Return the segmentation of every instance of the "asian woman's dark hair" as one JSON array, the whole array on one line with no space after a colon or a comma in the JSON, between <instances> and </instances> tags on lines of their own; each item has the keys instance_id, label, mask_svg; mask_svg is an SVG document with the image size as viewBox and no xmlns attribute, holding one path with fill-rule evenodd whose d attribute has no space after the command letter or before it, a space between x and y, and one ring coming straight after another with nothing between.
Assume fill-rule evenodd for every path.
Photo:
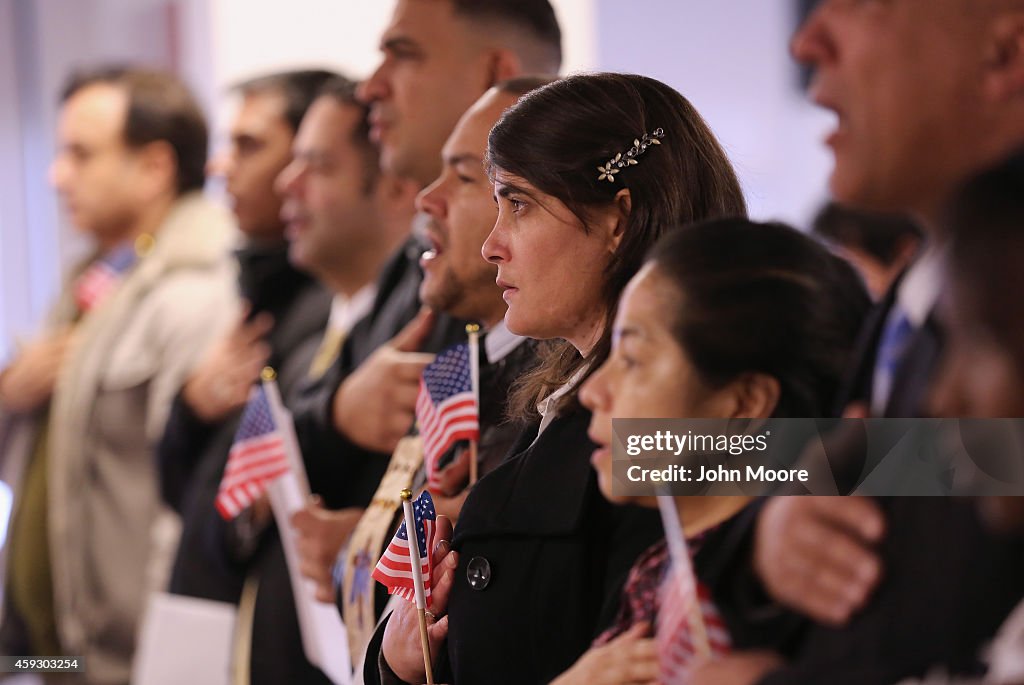
<instances>
[{"instance_id":1,"label":"asian woman's dark hair","mask_svg":"<svg viewBox=\"0 0 1024 685\"><path fill-rule=\"evenodd\" d=\"M745 216L746 208L739 182L729 160L702 117L681 94L657 80L637 75L605 73L569 76L528 94L502 116L489 135L488 168L525 179L534 188L561 201L587 226L595 211L613 204L617 193L624 188L630 190L631 210L619 248L607 270L603 296L608 312L602 337L585 360L567 341L548 342L541 365L521 380L510 399L509 410L513 416L533 415L537 401L568 381L584 367L590 372L599 367L610 351L610 324L614 317L619 294L639 268L648 249L668 228L716 217ZM600 180L598 167L631 148L637 139L661 127L665 136L638 158L638 164L624 167L612 181ZM575 392L566 401L576 403Z\"/></svg>"},{"instance_id":2,"label":"asian woman's dark hair","mask_svg":"<svg viewBox=\"0 0 1024 685\"><path fill-rule=\"evenodd\" d=\"M668 300L679 303L667 312L672 333L708 387L717 388L746 373L761 373L777 379L781 391L774 416L805 417L828 416L871 301L860 278L849 264L812 239L782 224L760 224L740 218L706 222L669 232L650 252L649 261L674 286Z\"/></svg>"}]
</instances>

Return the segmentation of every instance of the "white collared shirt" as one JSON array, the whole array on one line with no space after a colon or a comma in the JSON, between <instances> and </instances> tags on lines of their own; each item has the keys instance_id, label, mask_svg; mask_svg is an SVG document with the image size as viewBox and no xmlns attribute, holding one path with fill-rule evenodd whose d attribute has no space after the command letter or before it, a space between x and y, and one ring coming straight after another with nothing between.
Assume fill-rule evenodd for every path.
<instances>
[{"instance_id":1,"label":"white collared shirt","mask_svg":"<svg viewBox=\"0 0 1024 685\"><path fill-rule=\"evenodd\" d=\"M484 340L484 344L487 360L491 363L496 363L506 357L527 339L525 337L510 333L503 319L500 322L487 331Z\"/></svg>"},{"instance_id":2,"label":"white collared shirt","mask_svg":"<svg viewBox=\"0 0 1024 685\"><path fill-rule=\"evenodd\" d=\"M337 332L347 335L358 321L370 313L377 293L377 284L373 282L364 286L351 296L338 293L333 297L327 326L328 330Z\"/></svg>"}]
</instances>

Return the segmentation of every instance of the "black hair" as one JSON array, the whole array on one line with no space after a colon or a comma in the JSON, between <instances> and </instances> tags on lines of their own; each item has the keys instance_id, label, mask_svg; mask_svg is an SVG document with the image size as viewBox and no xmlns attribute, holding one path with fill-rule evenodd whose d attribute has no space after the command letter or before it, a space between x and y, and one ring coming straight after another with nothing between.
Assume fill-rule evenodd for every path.
<instances>
[{"instance_id":1,"label":"black hair","mask_svg":"<svg viewBox=\"0 0 1024 685\"><path fill-rule=\"evenodd\" d=\"M327 81L339 75L327 70L312 69L282 72L262 76L244 81L234 86L231 90L246 95L269 92L281 94L285 101L284 117L294 134L298 129L302 119L311 104Z\"/></svg>"},{"instance_id":2,"label":"black hair","mask_svg":"<svg viewBox=\"0 0 1024 685\"><path fill-rule=\"evenodd\" d=\"M724 219L696 224L667 233L651 250L648 260L674 287L669 300L676 303L668 312L674 337L687 354L702 380L710 387L720 387L745 373L761 373L777 379L781 389L774 416L809 417L828 416L870 303L861 279L849 264L806 235L779 223L758 223L744 219Z\"/></svg>"},{"instance_id":3,"label":"black hair","mask_svg":"<svg viewBox=\"0 0 1024 685\"><path fill-rule=\"evenodd\" d=\"M542 193L553 196L566 205L586 226L593 210L612 205L619 190L629 188L632 206L621 242L607 270L603 295L607 313L603 335L586 361L567 343L550 344L547 361L523 380L510 403L510 412L528 415L537 399L570 380L585 365L592 371L604 361L610 348L610 327L622 289L639 268L648 249L668 228L716 217L746 215L746 206L740 186L729 160L702 117L680 93L657 80L637 75L602 73L569 76L528 93L506 112L490 132L487 157L489 168L523 178ZM639 159L639 164L624 167L611 182L599 179L598 167L631 147L637 139L660 128L665 136ZM575 402L575 392L567 400Z\"/></svg>"}]
</instances>

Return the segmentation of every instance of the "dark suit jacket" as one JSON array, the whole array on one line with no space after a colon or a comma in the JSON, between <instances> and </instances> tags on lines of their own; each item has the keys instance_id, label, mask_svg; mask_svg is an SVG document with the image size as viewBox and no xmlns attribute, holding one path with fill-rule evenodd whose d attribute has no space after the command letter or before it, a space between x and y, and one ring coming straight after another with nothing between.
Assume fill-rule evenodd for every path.
<instances>
[{"instance_id":1,"label":"dark suit jacket","mask_svg":"<svg viewBox=\"0 0 1024 685\"><path fill-rule=\"evenodd\" d=\"M183 531L172 572L171 592L221 601L237 602L245 576L244 572L227 563L220 548L222 541L209 522L221 520L215 509L216 495L241 412L217 425L206 424L191 411L179 395L174 402L164 436L158 448L162 494L166 502L182 514ZM276 324L268 339L272 354L270 362L278 371L282 393L287 399L304 378L308 364L328 317L331 295L306 275L294 269L287 260L287 246L271 250L244 250L239 252L241 292L256 312L265 311L274 317Z\"/></svg>"},{"instance_id":2,"label":"dark suit jacket","mask_svg":"<svg viewBox=\"0 0 1024 685\"><path fill-rule=\"evenodd\" d=\"M354 443L334 428L332 413L333 398L342 381L378 347L393 338L420 310L418 291L422 276L418 261L422 248L411 239L388 261L378 282L378 293L371 312L353 328L346 340L339 358L318 382L306 388L295 403L294 414L297 436L302 449L311 486L323 499L326 507L333 509L367 505L387 467L389 455L366 449ZM423 352L437 352L454 343L465 340L465 323L442 314L437 316L433 331L421 347Z\"/></svg>"},{"instance_id":3,"label":"dark suit jacket","mask_svg":"<svg viewBox=\"0 0 1024 685\"><path fill-rule=\"evenodd\" d=\"M334 393L341 381L379 346L391 338L419 312L418 290L422 275L418 265L419 249L410 241L390 259L378 281L378 292L370 314L355 325L347 337L339 359L321 381L305 388L293 405L297 433L312 491L321 495L327 507L367 506L388 464L388 456L363 449L348 440L334 429L331 419L331 405ZM304 683L328 684L330 680L304 659L288 569L278 531L272 525L264 536L250 566L259 576L252 636L251 681L254 685L300 685ZM423 346L423 351L434 352L465 337L465 324L440 315L430 337Z\"/></svg>"},{"instance_id":4,"label":"dark suit jacket","mask_svg":"<svg viewBox=\"0 0 1024 685\"><path fill-rule=\"evenodd\" d=\"M892 390L884 412L885 417L915 417L924 415L927 393L942 350L944 337L942 328L934 313L930 313L923 326L914 333L904 358L893 379ZM895 303L898 290L905 273L897 279L883 298L876 304L868 315L857 341L848 373L837 396L834 411L840 417L848 405L853 402L871 403L873 379L879 345L887 319Z\"/></svg>"},{"instance_id":5,"label":"dark suit jacket","mask_svg":"<svg viewBox=\"0 0 1024 685\"><path fill-rule=\"evenodd\" d=\"M331 294L308 276L292 267L288 261L287 246L283 245L272 249L246 249L238 251L240 293L251 304L253 315L264 311L274 317L275 325L268 338L271 354L268 364L278 370L282 391L286 397L304 376L285 373L281 366L312 338L318 338L326 324L331 304ZM179 512L183 513L183 501L188 496L195 472L206 459L226 456L225 444L230 446L241 412L219 424L208 424L197 417L182 400L179 393L172 406L165 432L157 448L161 493L165 502Z\"/></svg>"},{"instance_id":6,"label":"dark suit jacket","mask_svg":"<svg viewBox=\"0 0 1024 685\"><path fill-rule=\"evenodd\" d=\"M546 683L568 668L614 618L626 574L639 554L660 537L661 529L657 511L611 505L601 494L589 458L596 446L585 436L591 414L581 409L553 421L535 442L479 481L465 503L452 544L460 556L448 608L450 623L448 647L452 679L438 682L477 683ZM467 568L475 559L486 560L491 572L491 582L482 590L472 588L467 579ZM530 443L536 431L527 430L520 446Z\"/></svg>"},{"instance_id":7,"label":"dark suit jacket","mask_svg":"<svg viewBox=\"0 0 1024 685\"><path fill-rule=\"evenodd\" d=\"M869 605L844 628L835 629L816 626L809 631L791 666L762 680L760 685L829 683L839 685L889 685L909 676L923 676L932 666L942 666L957 674L979 674L978 649L992 637L1024 593L1024 540L992 536L978 521L973 502L950 498L905 497L884 499L889 529L881 550L885 560L885 575Z\"/></svg>"}]
</instances>

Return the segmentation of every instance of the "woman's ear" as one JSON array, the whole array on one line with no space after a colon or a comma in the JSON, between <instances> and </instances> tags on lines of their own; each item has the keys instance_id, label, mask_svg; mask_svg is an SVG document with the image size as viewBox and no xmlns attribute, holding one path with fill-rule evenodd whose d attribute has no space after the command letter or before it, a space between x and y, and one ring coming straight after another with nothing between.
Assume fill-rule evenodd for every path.
<instances>
[{"instance_id":1,"label":"woman's ear","mask_svg":"<svg viewBox=\"0 0 1024 685\"><path fill-rule=\"evenodd\" d=\"M745 373L728 385L728 392L730 396L729 418L768 418L772 416L779 401L781 389L777 378L761 373Z\"/></svg>"},{"instance_id":2,"label":"woman's ear","mask_svg":"<svg viewBox=\"0 0 1024 685\"><path fill-rule=\"evenodd\" d=\"M625 188L617 192L612 205L613 209L609 215L609 224L610 250L613 254L618 248L624 235L631 211L631 195L630 190Z\"/></svg>"}]
</instances>

